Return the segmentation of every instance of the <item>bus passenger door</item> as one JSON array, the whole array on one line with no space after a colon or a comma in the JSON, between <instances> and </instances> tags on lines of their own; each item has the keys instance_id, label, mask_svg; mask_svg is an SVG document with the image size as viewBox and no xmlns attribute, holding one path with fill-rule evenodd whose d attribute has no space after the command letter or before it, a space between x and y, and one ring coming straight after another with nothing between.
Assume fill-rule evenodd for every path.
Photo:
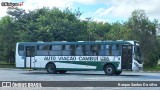
<instances>
[{"instance_id":1,"label":"bus passenger door","mask_svg":"<svg viewBox=\"0 0 160 90\"><path fill-rule=\"evenodd\" d=\"M132 46L130 45L122 45L122 64L121 62L122 69L129 70L133 69L132 68Z\"/></svg>"},{"instance_id":2,"label":"bus passenger door","mask_svg":"<svg viewBox=\"0 0 160 90\"><path fill-rule=\"evenodd\" d=\"M34 65L35 61L35 46L26 46L25 49L26 53L25 54L26 56L24 64L26 65L24 65L26 69L27 68L34 68L35 64Z\"/></svg>"}]
</instances>

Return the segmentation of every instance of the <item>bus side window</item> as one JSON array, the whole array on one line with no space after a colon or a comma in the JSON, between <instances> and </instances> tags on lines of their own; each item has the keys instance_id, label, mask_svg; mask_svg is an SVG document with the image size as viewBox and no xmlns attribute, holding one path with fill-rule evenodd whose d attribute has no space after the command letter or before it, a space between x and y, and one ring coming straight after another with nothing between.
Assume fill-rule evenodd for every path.
<instances>
[{"instance_id":1,"label":"bus side window","mask_svg":"<svg viewBox=\"0 0 160 90\"><path fill-rule=\"evenodd\" d=\"M105 51L106 49L105 54L105 55L109 56L110 54L110 50L109 52L110 48L110 45L105 45Z\"/></svg>"},{"instance_id":2,"label":"bus side window","mask_svg":"<svg viewBox=\"0 0 160 90\"><path fill-rule=\"evenodd\" d=\"M71 45L63 45L62 55L65 56L71 56Z\"/></svg>"},{"instance_id":3,"label":"bus side window","mask_svg":"<svg viewBox=\"0 0 160 90\"><path fill-rule=\"evenodd\" d=\"M91 45L91 55L95 56L99 56L98 55L100 49L100 45Z\"/></svg>"},{"instance_id":4,"label":"bus side window","mask_svg":"<svg viewBox=\"0 0 160 90\"><path fill-rule=\"evenodd\" d=\"M105 55L110 56L112 55L112 45L106 45L106 49L104 50L106 50Z\"/></svg>"},{"instance_id":5,"label":"bus side window","mask_svg":"<svg viewBox=\"0 0 160 90\"><path fill-rule=\"evenodd\" d=\"M26 46L26 57L34 57L35 55L35 46Z\"/></svg>"},{"instance_id":6,"label":"bus side window","mask_svg":"<svg viewBox=\"0 0 160 90\"><path fill-rule=\"evenodd\" d=\"M70 46L71 50L71 56L75 56L76 54L76 50L75 45L72 45Z\"/></svg>"},{"instance_id":7,"label":"bus side window","mask_svg":"<svg viewBox=\"0 0 160 90\"><path fill-rule=\"evenodd\" d=\"M24 45L19 45L18 48L18 52L20 56L24 56Z\"/></svg>"},{"instance_id":8,"label":"bus side window","mask_svg":"<svg viewBox=\"0 0 160 90\"><path fill-rule=\"evenodd\" d=\"M84 56L84 49L83 45L76 45L76 56Z\"/></svg>"},{"instance_id":9,"label":"bus side window","mask_svg":"<svg viewBox=\"0 0 160 90\"><path fill-rule=\"evenodd\" d=\"M50 52L49 50L49 55L56 55L54 56L58 55L56 56L61 56L62 52L62 45L51 45Z\"/></svg>"},{"instance_id":10,"label":"bus side window","mask_svg":"<svg viewBox=\"0 0 160 90\"><path fill-rule=\"evenodd\" d=\"M37 55L44 56L44 55L48 55L49 45L38 45L37 48Z\"/></svg>"},{"instance_id":11,"label":"bus side window","mask_svg":"<svg viewBox=\"0 0 160 90\"><path fill-rule=\"evenodd\" d=\"M119 54L119 45L117 44L113 45L112 46L112 55L114 56L118 56Z\"/></svg>"},{"instance_id":12,"label":"bus side window","mask_svg":"<svg viewBox=\"0 0 160 90\"><path fill-rule=\"evenodd\" d=\"M104 47L104 45L100 45L100 48L98 54L99 56L103 56L104 54L104 50L105 52Z\"/></svg>"},{"instance_id":13,"label":"bus side window","mask_svg":"<svg viewBox=\"0 0 160 90\"><path fill-rule=\"evenodd\" d=\"M90 56L91 55L90 52L90 45L85 45L85 56Z\"/></svg>"}]
</instances>

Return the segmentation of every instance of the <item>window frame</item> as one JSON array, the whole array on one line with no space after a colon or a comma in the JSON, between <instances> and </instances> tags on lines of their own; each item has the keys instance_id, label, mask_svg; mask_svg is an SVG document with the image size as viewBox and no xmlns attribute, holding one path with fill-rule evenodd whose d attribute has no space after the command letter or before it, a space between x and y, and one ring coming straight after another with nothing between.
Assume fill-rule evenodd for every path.
<instances>
[{"instance_id":1,"label":"window frame","mask_svg":"<svg viewBox=\"0 0 160 90\"><path fill-rule=\"evenodd\" d=\"M18 45L18 55L21 56L25 56L25 46L23 45ZM23 50L20 49L20 46L23 46ZM23 51L23 55L19 53L21 52L19 51Z\"/></svg>"}]
</instances>

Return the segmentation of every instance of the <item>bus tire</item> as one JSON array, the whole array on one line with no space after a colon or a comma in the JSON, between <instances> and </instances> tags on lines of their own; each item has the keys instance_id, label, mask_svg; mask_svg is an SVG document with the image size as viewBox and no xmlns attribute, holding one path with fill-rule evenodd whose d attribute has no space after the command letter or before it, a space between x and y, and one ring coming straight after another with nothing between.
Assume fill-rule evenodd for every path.
<instances>
[{"instance_id":1,"label":"bus tire","mask_svg":"<svg viewBox=\"0 0 160 90\"><path fill-rule=\"evenodd\" d=\"M52 74L56 74L57 70L56 72L56 67L53 63L49 63L49 65L48 63L46 67L47 73Z\"/></svg>"},{"instance_id":2,"label":"bus tire","mask_svg":"<svg viewBox=\"0 0 160 90\"><path fill-rule=\"evenodd\" d=\"M67 72L66 70L59 70L58 72L61 74L63 74Z\"/></svg>"},{"instance_id":3,"label":"bus tire","mask_svg":"<svg viewBox=\"0 0 160 90\"><path fill-rule=\"evenodd\" d=\"M113 65L109 64L110 65L106 65L104 68L104 70L105 74L111 76L109 75L114 75L115 73L115 67Z\"/></svg>"},{"instance_id":4,"label":"bus tire","mask_svg":"<svg viewBox=\"0 0 160 90\"><path fill-rule=\"evenodd\" d=\"M115 75L120 75L122 72L123 71L115 71Z\"/></svg>"}]
</instances>

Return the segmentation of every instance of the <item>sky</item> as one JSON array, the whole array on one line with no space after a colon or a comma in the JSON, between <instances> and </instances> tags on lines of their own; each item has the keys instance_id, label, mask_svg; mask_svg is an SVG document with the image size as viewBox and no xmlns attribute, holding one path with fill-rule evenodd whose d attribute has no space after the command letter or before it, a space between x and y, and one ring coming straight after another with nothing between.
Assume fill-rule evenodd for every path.
<instances>
[{"instance_id":1,"label":"sky","mask_svg":"<svg viewBox=\"0 0 160 90\"><path fill-rule=\"evenodd\" d=\"M91 20L99 22L110 22L110 23L118 21L121 22L125 22L131 16L131 12L132 12L137 9L143 9L149 18L151 20L156 19L160 21L160 0L0 0L0 3L4 2L8 2L17 3L24 2L23 5L18 7L27 10L33 10L38 8L47 7L51 8L56 7L62 10L68 7L70 9L74 11L75 10L79 8L79 9L82 13L80 19L84 20L87 18L91 18ZM2 17L6 15L7 7L1 6L0 7L0 17Z\"/></svg>"}]
</instances>

